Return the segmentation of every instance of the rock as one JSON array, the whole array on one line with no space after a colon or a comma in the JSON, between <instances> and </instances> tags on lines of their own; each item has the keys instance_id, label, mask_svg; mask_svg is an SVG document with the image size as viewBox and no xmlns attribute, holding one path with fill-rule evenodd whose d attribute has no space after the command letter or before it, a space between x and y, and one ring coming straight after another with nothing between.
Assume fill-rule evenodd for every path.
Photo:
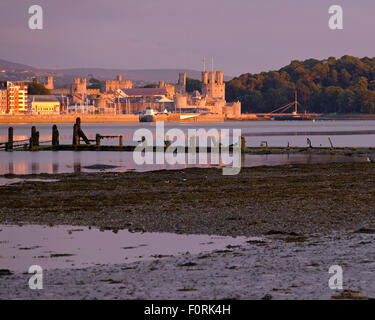
<instances>
[{"instance_id":1,"label":"rock","mask_svg":"<svg viewBox=\"0 0 375 320\"><path fill-rule=\"evenodd\" d=\"M0 269L0 276L8 276L13 274L10 270L6 269Z\"/></svg>"},{"instance_id":2,"label":"rock","mask_svg":"<svg viewBox=\"0 0 375 320\"><path fill-rule=\"evenodd\" d=\"M375 229L365 228L361 228L353 232L355 233L370 234L375 234Z\"/></svg>"},{"instance_id":3,"label":"rock","mask_svg":"<svg viewBox=\"0 0 375 320\"><path fill-rule=\"evenodd\" d=\"M341 299L356 300L369 300L369 297L367 296L362 295L360 292L349 290L344 290L344 291L335 295L332 295L331 299L337 299L337 300Z\"/></svg>"}]
</instances>

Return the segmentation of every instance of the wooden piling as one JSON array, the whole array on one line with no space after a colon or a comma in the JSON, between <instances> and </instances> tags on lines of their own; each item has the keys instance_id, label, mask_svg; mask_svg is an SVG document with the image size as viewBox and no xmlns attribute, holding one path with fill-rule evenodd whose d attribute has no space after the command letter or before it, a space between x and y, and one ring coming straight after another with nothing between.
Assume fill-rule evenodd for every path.
<instances>
[{"instance_id":1,"label":"wooden piling","mask_svg":"<svg viewBox=\"0 0 375 320\"><path fill-rule=\"evenodd\" d=\"M6 145L6 151L12 151L13 149L13 136L14 132L13 131L13 127L9 127L8 130L8 141Z\"/></svg>"},{"instance_id":2,"label":"wooden piling","mask_svg":"<svg viewBox=\"0 0 375 320\"><path fill-rule=\"evenodd\" d=\"M123 137L121 134L119 137L119 146L121 146L122 148L123 144Z\"/></svg>"},{"instance_id":3,"label":"wooden piling","mask_svg":"<svg viewBox=\"0 0 375 320\"><path fill-rule=\"evenodd\" d=\"M332 150L333 148L334 150L334 147L330 137L328 137L329 142Z\"/></svg>"},{"instance_id":4,"label":"wooden piling","mask_svg":"<svg viewBox=\"0 0 375 320\"><path fill-rule=\"evenodd\" d=\"M89 140L81 128L81 121L80 117L77 117L76 120L76 133L78 136L78 143L76 145L80 144L80 138L82 138L82 139L86 144L90 144L90 142Z\"/></svg>"},{"instance_id":5,"label":"wooden piling","mask_svg":"<svg viewBox=\"0 0 375 320\"><path fill-rule=\"evenodd\" d=\"M31 128L31 136L29 140L29 149L32 150L33 150L36 145L36 128L37 127L33 126Z\"/></svg>"},{"instance_id":6,"label":"wooden piling","mask_svg":"<svg viewBox=\"0 0 375 320\"><path fill-rule=\"evenodd\" d=\"M38 130L35 135L35 145L38 146L39 146L40 139L40 135Z\"/></svg>"},{"instance_id":7,"label":"wooden piling","mask_svg":"<svg viewBox=\"0 0 375 320\"><path fill-rule=\"evenodd\" d=\"M243 153L246 149L246 140L244 136L241 136L241 150Z\"/></svg>"},{"instance_id":8,"label":"wooden piling","mask_svg":"<svg viewBox=\"0 0 375 320\"><path fill-rule=\"evenodd\" d=\"M168 137L167 138L164 142L165 146L165 148L168 148L171 144L171 142Z\"/></svg>"},{"instance_id":9,"label":"wooden piling","mask_svg":"<svg viewBox=\"0 0 375 320\"><path fill-rule=\"evenodd\" d=\"M59 132L56 125L53 125L52 130L52 146L58 146L59 144Z\"/></svg>"},{"instance_id":10,"label":"wooden piling","mask_svg":"<svg viewBox=\"0 0 375 320\"><path fill-rule=\"evenodd\" d=\"M80 143L79 133L78 132L79 128L77 124L78 123L74 124L73 129L73 143L71 143L75 146L79 145Z\"/></svg>"},{"instance_id":11,"label":"wooden piling","mask_svg":"<svg viewBox=\"0 0 375 320\"><path fill-rule=\"evenodd\" d=\"M312 149L312 143L310 139L308 137L307 139L307 143L310 149L311 147Z\"/></svg>"},{"instance_id":12,"label":"wooden piling","mask_svg":"<svg viewBox=\"0 0 375 320\"><path fill-rule=\"evenodd\" d=\"M98 146L99 147L101 143L101 138L100 134L96 134L96 146Z\"/></svg>"}]
</instances>

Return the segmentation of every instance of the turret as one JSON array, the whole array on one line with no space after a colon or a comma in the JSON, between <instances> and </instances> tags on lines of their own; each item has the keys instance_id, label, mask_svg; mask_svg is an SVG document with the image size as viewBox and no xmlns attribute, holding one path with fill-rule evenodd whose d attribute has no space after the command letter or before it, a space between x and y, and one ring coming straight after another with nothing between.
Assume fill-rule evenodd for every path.
<instances>
[{"instance_id":1,"label":"turret","mask_svg":"<svg viewBox=\"0 0 375 320\"><path fill-rule=\"evenodd\" d=\"M208 73L207 71L203 71L202 74L202 80L203 84L208 84Z\"/></svg>"},{"instance_id":2,"label":"turret","mask_svg":"<svg viewBox=\"0 0 375 320\"><path fill-rule=\"evenodd\" d=\"M179 73L179 79L178 84L182 86L185 86L186 84L186 74L184 71L183 73Z\"/></svg>"},{"instance_id":3,"label":"turret","mask_svg":"<svg viewBox=\"0 0 375 320\"><path fill-rule=\"evenodd\" d=\"M217 71L217 83L219 84L223 84L224 80L223 79L223 71Z\"/></svg>"},{"instance_id":4,"label":"turret","mask_svg":"<svg viewBox=\"0 0 375 320\"><path fill-rule=\"evenodd\" d=\"M211 71L210 73L209 71L209 82L210 84L214 84L215 82L216 73L215 71Z\"/></svg>"}]
</instances>

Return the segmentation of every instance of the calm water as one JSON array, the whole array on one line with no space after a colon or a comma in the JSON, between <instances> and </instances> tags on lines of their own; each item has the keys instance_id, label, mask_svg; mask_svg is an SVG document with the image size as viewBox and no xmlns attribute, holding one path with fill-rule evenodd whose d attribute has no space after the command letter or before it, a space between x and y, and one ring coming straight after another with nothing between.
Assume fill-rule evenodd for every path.
<instances>
[{"instance_id":1,"label":"calm water","mask_svg":"<svg viewBox=\"0 0 375 320\"><path fill-rule=\"evenodd\" d=\"M224 129L241 129L248 146L257 146L266 141L269 146L286 146L289 142L290 146L307 146L307 137L311 140L313 146L329 146L329 136L335 147L375 147L375 121L318 121L314 123L310 121L278 121L203 123L165 123L165 135L169 129L176 128L181 129L186 136L189 129L203 128L207 130L214 128L219 130ZM57 152L24 152L20 151L8 153L0 151L0 175L11 173L17 174L44 173L57 173L107 171L122 172L132 170L143 171L165 169L180 169L193 166L191 165L147 165L139 166L134 163L132 153L124 152L75 152L71 151ZM242 160L242 166L277 165L307 163L367 161L367 159L341 156L321 155L245 155ZM134 145L138 143L132 140L134 132L140 128L148 128L155 134L155 123L124 123L122 124L82 124L83 129L90 139L95 139L95 134L108 135L123 135L125 145ZM72 124L59 124L60 138L60 144L70 144L72 140ZM27 139L30 135L31 125L26 124L13 125L15 140ZM51 124L36 124L42 141L51 139ZM0 125L0 142L7 140L8 125ZM118 139L103 140L103 144L118 145ZM202 167L211 167L209 155L207 165L198 165ZM103 169L102 165L109 166Z\"/></svg>"},{"instance_id":2,"label":"calm water","mask_svg":"<svg viewBox=\"0 0 375 320\"><path fill-rule=\"evenodd\" d=\"M241 245L250 238L240 237L230 237L199 235L181 235L165 233L132 233L126 230L121 230L116 233L109 231L101 231L95 228L91 229L85 227L61 226L51 227L34 225L18 226L0 225L0 268L15 271L26 272L31 265L40 265L43 269L60 268L80 268L98 264L112 264L157 259L162 256L183 254L187 252L194 254L221 249L229 245Z\"/></svg>"},{"instance_id":3,"label":"calm water","mask_svg":"<svg viewBox=\"0 0 375 320\"><path fill-rule=\"evenodd\" d=\"M329 146L328 136L330 137L334 145L338 147L354 147L358 146L369 147L375 147L375 120L368 120L364 121L317 121L314 123L311 121L259 121L237 122L207 123L175 123L169 122L165 123L165 131L174 128L182 129L186 134L188 129L206 128L205 129L215 128L219 130L227 128L232 129L241 129L243 134L246 138L248 146L259 146L262 141L267 141L270 146L286 146L288 142L293 146L306 146L306 138L309 137L314 146ZM133 145L138 144L132 140L135 129L146 128L155 133L155 123L124 123L120 124L114 123L106 124L82 124L82 127L89 139L95 139L95 135L98 133L102 135L124 135L124 144L129 145ZM21 140L30 138L31 124L16 124L11 126L13 126L14 130L15 140ZM72 124L58 124L58 128L60 132L60 144L72 143ZM35 124L40 134L40 140L51 140L51 124ZM1 125L0 126L0 142L5 142L7 139L7 132L9 125ZM104 144L117 144L119 139L103 140Z\"/></svg>"},{"instance_id":4,"label":"calm water","mask_svg":"<svg viewBox=\"0 0 375 320\"><path fill-rule=\"evenodd\" d=\"M28 152L19 151L15 152L1 152L0 171L0 175L9 174L30 174L49 173L47 174L90 172L116 172L137 171L142 172L147 171L167 169L167 170L180 169L191 167L221 167L224 165L210 165L211 155L207 155L208 164L204 165L170 165L166 164L160 165L155 164L151 165L136 165L133 160L133 153L129 152L102 152L88 151L76 152L72 151L40 152ZM275 154L273 155L244 155L242 158L242 167L271 166L290 164L327 163L360 162L368 162L367 157L357 157L337 155L297 154L287 154L279 155ZM0 185L7 184L8 179L3 180L3 184L0 179ZM12 180L16 182L19 180Z\"/></svg>"}]
</instances>

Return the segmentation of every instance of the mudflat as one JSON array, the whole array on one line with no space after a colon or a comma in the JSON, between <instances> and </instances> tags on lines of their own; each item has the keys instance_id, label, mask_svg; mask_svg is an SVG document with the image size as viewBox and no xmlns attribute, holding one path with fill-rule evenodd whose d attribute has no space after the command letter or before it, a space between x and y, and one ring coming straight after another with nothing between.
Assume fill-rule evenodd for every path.
<instances>
[{"instance_id":1,"label":"mudflat","mask_svg":"<svg viewBox=\"0 0 375 320\"><path fill-rule=\"evenodd\" d=\"M304 237L317 233L323 234L334 230L338 231L373 230L375 226L375 163L346 163L342 164L323 164L270 167L243 168L238 176L222 176L222 169L193 169L145 172L106 173L12 176L7 177L18 178L59 179L54 182L27 181L0 187L0 224L11 224L82 225L116 230L127 229L132 231L165 232L196 234L212 234L236 236L270 235L279 234L290 237L289 241L304 241Z\"/></svg>"}]
</instances>

